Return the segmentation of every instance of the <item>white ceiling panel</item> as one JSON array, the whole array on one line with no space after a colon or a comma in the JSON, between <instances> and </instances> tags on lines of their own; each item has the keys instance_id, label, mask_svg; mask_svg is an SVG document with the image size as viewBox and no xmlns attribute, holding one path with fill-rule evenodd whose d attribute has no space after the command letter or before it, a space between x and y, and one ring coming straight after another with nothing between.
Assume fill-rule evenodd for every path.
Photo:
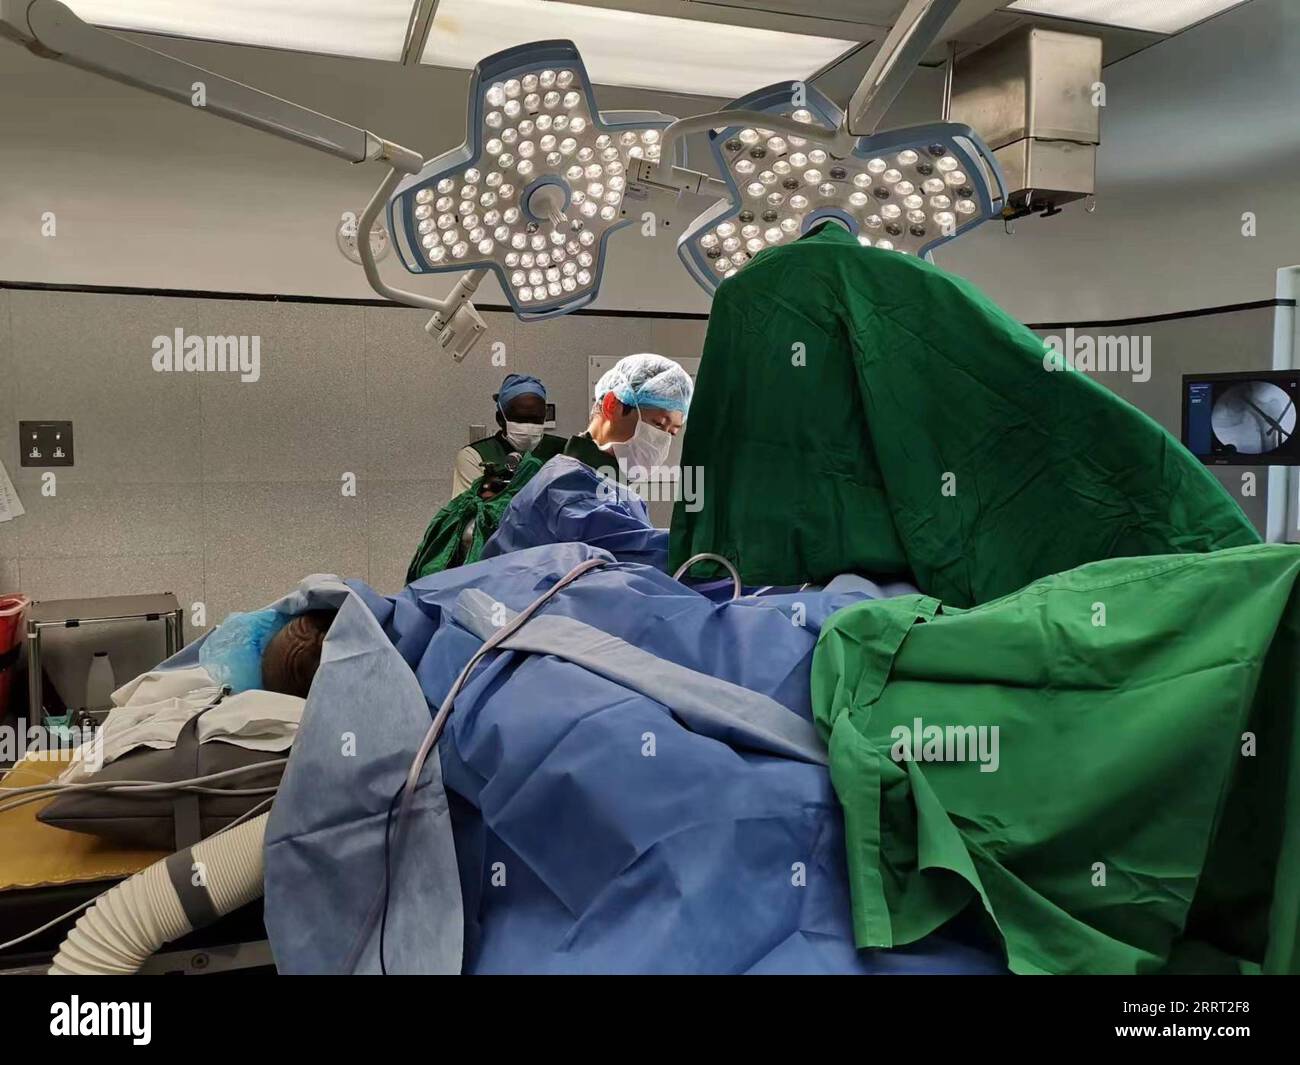
<instances>
[{"instance_id":1,"label":"white ceiling panel","mask_svg":"<svg viewBox=\"0 0 1300 1065\"><path fill-rule=\"evenodd\" d=\"M1016 0L1009 5L1009 10L1074 19L1154 32L1172 34L1245 2L1245 0Z\"/></svg>"},{"instance_id":2,"label":"white ceiling panel","mask_svg":"<svg viewBox=\"0 0 1300 1065\"><path fill-rule=\"evenodd\" d=\"M471 70L479 59L507 47L538 40L562 38L574 40L581 53L595 83L733 98L776 81L805 79L856 43L852 41L542 0L440 0L423 59L425 63Z\"/></svg>"},{"instance_id":3,"label":"white ceiling panel","mask_svg":"<svg viewBox=\"0 0 1300 1065\"><path fill-rule=\"evenodd\" d=\"M81 19L104 28L142 31L182 37L335 55L396 61L400 59L414 0L63 0Z\"/></svg>"}]
</instances>

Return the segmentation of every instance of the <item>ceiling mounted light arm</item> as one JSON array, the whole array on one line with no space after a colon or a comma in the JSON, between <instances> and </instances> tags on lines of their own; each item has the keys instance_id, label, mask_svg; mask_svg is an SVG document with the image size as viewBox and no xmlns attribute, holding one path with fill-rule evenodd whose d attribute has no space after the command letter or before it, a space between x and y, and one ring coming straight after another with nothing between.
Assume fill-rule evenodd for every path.
<instances>
[{"instance_id":1,"label":"ceiling mounted light arm","mask_svg":"<svg viewBox=\"0 0 1300 1065\"><path fill-rule=\"evenodd\" d=\"M807 135L808 127L785 115L741 109L725 109L720 111L678 119L664 131L662 158L672 159L677 139L695 133L708 132L734 126L759 126L772 132L795 136ZM855 146L855 137L841 127L831 136L829 150L840 158L849 155Z\"/></svg>"},{"instance_id":2,"label":"ceiling mounted light arm","mask_svg":"<svg viewBox=\"0 0 1300 1065\"><path fill-rule=\"evenodd\" d=\"M684 194L706 197L725 196L729 191L726 182L703 172L677 165L667 165L646 159L638 159L629 163L627 170L629 192L635 190L666 195L679 199Z\"/></svg>"},{"instance_id":3,"label":"ceiling mounted light arm","mask_svg":"<svg viewBox=\"0 0 1300 1065\"><path fill-rule=\"evenodd\" d=\"M416 66L421 62L437 10L439 0L417 0L412 8L406 39L401 57L402 66Z\"/></svg>"},{"instance_id":4,"label":"ceiling mounted light arm","mask_svg":"<svg viewBox=\"0 0 1300 1065\"><path fill-rule=\"evenodd\" d=\"M368 131L143 46L85 23L59 0L0 0L0 34L13 38L39 56L60 61L240 123L356 163L382 159L408 172L418 171L423 159L416 153L385 140Z\"/></svg>"},{"instance_id":5,"label":"ceiling mounted light arm","mask_svg":"<svg viewBox=\"0 0 1300 1065\"><path fill-rule=\"evenodd\" d=\"M218 115L352 162L384 161L392 167L363 214L358 233L367 234L402 177L420 171L424 161L418 153L365 130L166 55L84 23L59 0L0 0L0 32L44 58L51 58ZM437 336L469 300L482 275L465 277L445 301L392 287L380 278L370 241L362 237L356 241L366 279L377 293L396 302L435 311L429 330Z\"/></svg>"},{"instance_id":6,"label":"ceiling mounted light arm","mask_svg":"<svg viewBox=\"0 0 1300 1065\"><path fill-rule=\"evenodd\" d=\"M855 137L873 135L922 57L938 39L943 28L961 0L909 0L851 98L847 114L847 129Z\"/></svg>"},{"instance_id":7,"label":"ceiling mounted light arm","mask_svg":"<svg viewBox=\"0 0 1300 1065\"><path fill-rule=\"evenodd\" d=\"M358 237L357 248L367 281L375 291L386 298L409 305L443 313L448 309L444 302L433 297L394 288L381 279L370 240ZM357 234L368 234L382 210L386 207L393 192L405 175L404 171L394 167L385 178L372 197L357 223Z\"/></svg>"},{"instance_id":8,"label":"ceiling mounted light arm","mask_svg":"<svg viewBox=\"0 0 1300 1065\"><path fill-rule=\"evenodd\" d=\"M471 302L472 297L487 272L484 268L472 269L462 275L447 298L442 300L391 286L381 279L370 240L358 239L357 248L367 281L377 293L395 302L434 311L425 329L459 362L463 359L485 328ZM406 175L402 169L394 167L377 189L358 221L358 234L370 233L381 211L386 208L396 188Z\"/></svg>"}]
</instances>

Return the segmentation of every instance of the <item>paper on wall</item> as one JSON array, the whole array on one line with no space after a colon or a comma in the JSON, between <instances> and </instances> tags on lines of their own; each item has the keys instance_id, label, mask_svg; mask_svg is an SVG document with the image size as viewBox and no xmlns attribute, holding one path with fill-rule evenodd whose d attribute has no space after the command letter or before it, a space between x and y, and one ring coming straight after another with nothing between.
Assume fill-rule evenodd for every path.
<instances>
[{"instance_id":1,"label":"paper on wall","mask_svg":"<svg viewBox=\"0 0 1300 1065\"><path fill-rule=\"evenodd\" d=\"M0 462L0 522L4 522L23 515L25 510L2 462Z\"/></svg>"}]
</instances>

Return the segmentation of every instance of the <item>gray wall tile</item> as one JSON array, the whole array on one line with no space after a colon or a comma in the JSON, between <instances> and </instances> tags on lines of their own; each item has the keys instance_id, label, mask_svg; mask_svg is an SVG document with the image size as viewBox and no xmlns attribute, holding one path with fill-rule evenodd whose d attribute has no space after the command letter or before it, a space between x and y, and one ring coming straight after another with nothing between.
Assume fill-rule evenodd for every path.
<instances>
[{"instance_id":1,"label":"gray wall tile","mask_svg":"<svg viewBox=\"0 0 1300 1065\"><path fill-rule=\"evenodd\" d=\"M186 326L187 312L198 301L145 296L13 290L9 298L16 394L12 420L67 419L74 422L76 466L58 469L59 482L122 483L198 483L200 476L198 445L198 374L156 372L153 367L153 338ZM16 483L39 484L41 469L30 467L10 471Z\"/></svg>"},{"instance_id":2,"label":"gray wall tile","mask_svg":"<svg viewBox=\"0 0 1300 1065\"><path fill-rule=\"evenodd\" d=\"M17 558L0 558L0 594L10 594L22 591L19 570L19 564Z\"/></svg>"},{"instance_id":3,"label":"gray wall tile","mask_svg":"<svg viewBox=\"0 0 1300 1065\"><path fill-rule=\"evenodd\" d=\"M17 560L20 554L21 531L24 523L27 519L26 515L0 524L0 560ZM20 491L19 496L25 508L30 493L25 491Z\"/></svg>"},{"instance_id":4,"label":"gray wall tile","mask_svg":"<svg viewBox=\"0 0 1300 1065\"><path fill-rule=\"evenodd\" d=\"M657 353L673 359L698 358L702 354L705 336L707 331L707 322L688 319L649 319L649 327L653 345L651 349Z\"/></svg>"},{"instance_id":5,"label":"gray wall tile","mask_svg":"<svg viewBox=\"0 0 1300 1065\"><path fill-rule=\"evenodd\" d=\"M494 432L492 396L513 364L515 322L511 314L484 313L488 331L465 360L458 364L441 351L423 328L430 315L425 311L366 308L365 313L366 363L366 402L365 425L371 475L382 480L432 480L444 482L449 497L454 454L469 441L469 424L485 424ZM493 350L504 354L508 367L493 366Z\"/></svg>"},{"instance_id":6,"label":"gray wall tile","mask_svg":"<svg viewBox=\"0 0 1300 1065\"><path fill-rule=\"evenodd\" d=\"M60 477L57 496L45 497L37 487L23 492L26 515L12 523L18 529L19 558L78 558L99 557L110 570L122 558L198 551L202 542L201 521L202 488L198 485L106 485L67 483Z\"/></svg>"},{"instance_id":7,"label":"gray wall tile","mask_svg":"<svg viewBox=\"0 0 1300 1065\"><path fill-rule=\"evenodd\" d=\"M16 438L17 428L16 403L16 383L10 320L10 290L0 288L0 461L14 477L18 462Z\"/></svg>"},{"instance_id":8,"label":"gray wall tile","mask_svg":"<svg viewBox=\"0 0 1300 1065\"><path fill-rule=\"evenodd\" d=\"M18 473L16 397L15 369L12 350L9 309L10 305L10 290L0 289L0 461L16 485ZM0 523L0 578L0 587L17 586L18 525L22 518ZM12 573L5 569L9 564L14 567Z\"/></svg>"},{"instance_id":9,"label":"gray wall tile","mask_svg":"<svg viewBox=\"0 0 1300 1065\"><path fill-rule=\"evenodd\" d=\"M338 480L345 471L363 475L365 462L361 416L364 406L365 382L361 307L206 300L197 333L260 336L260 379L246 382L235 374L204 374L201 380L203 475L206 483L246 481L252 473L260 481Z\"/></svg>"},{"instance_id":10,"label":"gray wall tile","mask_svg":"<svg viewBox=\"0 0 1300 1065\"><path fill-rule=\"evenodd\" d=\"M394 594L403 587L406 570L430 521L444 502L448 487L441 480L435 482L401 481L371 482L367 489L369 560L370 584L384 594Z\"/></svg>"},{"instance_id":11,"label":"gray wall tile","mask_svg":"<svg viewBox=\"0 0 1300 1065\"><path fill-rule=\"evenodd\" d=\"M368 578L367 526L365 489L355 498L342 497L336 481L308 483L215 484L206 487L203 510L205 527L204 562L209 623L219 622L229 611L258 609L287 592L304 576L318 572L331 572L343 577Z\"/></svg>"}]
</instances>

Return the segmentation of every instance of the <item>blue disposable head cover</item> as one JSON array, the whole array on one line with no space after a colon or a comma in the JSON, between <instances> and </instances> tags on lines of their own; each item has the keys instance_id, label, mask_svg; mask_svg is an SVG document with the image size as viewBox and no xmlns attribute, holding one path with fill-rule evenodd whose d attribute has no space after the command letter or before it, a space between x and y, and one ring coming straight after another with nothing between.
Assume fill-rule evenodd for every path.
<instances>
[{"instance_id":1,"label":"blue disposable head cover","mask_svg":"<svg viewBox=\"0 0 1300 1065\"><path fill-rule=\"evenodd\" d=\"M233 694L262 687L262 656L271 639L291 620L291 615L268 608L250 613L235 612L230 614L199 648L199 663L218 685L228 686Z\"/></svg>"},{"instance_id":2,"label":"blue disposable head cover","mask_svg":"<svg viewBox=\"0 0 1300 1065\"><path fill-rule=\"evenodd\" d=\"M693 393L693 381L680 365L672 360L656 354L642 353L624 357L600 378L595 390L594 399L599 403L607 393L613 393L620 402L630 406L654 408L687 413Z\"/></svg>"},{"instance_id":3,"label":"blue disposable head cover","mask_svg":"<svg viewBox=\"0 0 1300 1065\"><path fill-rule=\"evenodd\" d=\"M521 395L531 394L541 397L544 401L546 397L546 389L542 382L534 376L513 373L506 376L497 395L498 405L503 408L511 400Z\"/></svg>"}]
</instances>

